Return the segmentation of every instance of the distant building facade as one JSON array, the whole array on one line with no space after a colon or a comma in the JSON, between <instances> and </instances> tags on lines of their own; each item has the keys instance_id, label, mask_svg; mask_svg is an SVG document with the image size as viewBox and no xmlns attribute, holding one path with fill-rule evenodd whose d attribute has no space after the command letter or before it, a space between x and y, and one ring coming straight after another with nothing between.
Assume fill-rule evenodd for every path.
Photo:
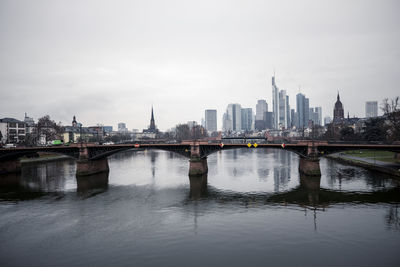
<instances>
[{"instance_id":1,"label":"distant building facade","mask_svg":"<svg viewBox=\"0 0 400 267\"><path fill-rule=\"evenodd\" d=\"M367 101L365 105L365 116L366 118L377 117L378 115L378 102L376 101Z\"/></svg>"},{"instance_id":2,"label":"distant building facade","mask_svg":"<svg viewBox=\"0 0 400 267\"><path fill-rule=\"evenodd\" d=\"M12 118L2 118L4 119L0 119L0 126L1 138L0 142L4 144L5 143L18 143L23 142L25 141L26 131L26 123L22 121Z\"/></svg>"},{"instance_id":3,"label":"distant building facade","mask_svg":"<svg viewBox=\"0 0 400 267\"><path fill-rule=\"evenodd\" d=\"M252 129L253 119L253 113L252 108L242 108L241 111L241 130L248 131L249 131Z\"/></svg>"},{"instance_id":4,"label":"distant building facade","mask_svg":"<svg viewBox=\"0 0 400 267\"><path fill-rule=\"evenodd\" d=\"M309 99L305 97L305 95L300 93L296 95L296 105L297 121L296 126L299 128L304 128L308 126L309 116Z\"/></svg>"},{"instance_id":5,"label":"distant building facade","mask_svg":"<svg viewBox=\"0 0 400 267\"><path fill-rule=\"evenodd\" d=\"M226 131L240 131L241 129L241 108L240 104L229 104L227 108L226 112L223 117L223 130Z\"/></svg>"},{"instance_id":6,"label":"distant building facade","mask_svg":"<svg viewBox=\"0 0 400 267\"><path fill-rule=\"evenodd\" d=\"M126 126L126 123L121 122L119 123L118 124L118 132L127 132L128 130Z\"/></svg>"},{"instance_id":7,"label":"distant building facade","mask_svg":"<svg viewBox=\"0 0 400 267\"><path fill-rule=\"evenodd\" d=\"M278 129L279 127L280 114L279 111L280 111L279 106L279 90L275 82L275 76L273 76L272 79L272 101L274 117L274 129Z\"/></svg>"},{"instance_id":8,"label":"distant building facade","mask_svg":"<svg viewBox=\"0 0 400 267\"><path fill-rule=\"evenodd\" d=\"M217 131L217 110L213 109L207 109L209 110L205 110L205 129L208 131L212 132Z\"/></svg>"}]
</instances>

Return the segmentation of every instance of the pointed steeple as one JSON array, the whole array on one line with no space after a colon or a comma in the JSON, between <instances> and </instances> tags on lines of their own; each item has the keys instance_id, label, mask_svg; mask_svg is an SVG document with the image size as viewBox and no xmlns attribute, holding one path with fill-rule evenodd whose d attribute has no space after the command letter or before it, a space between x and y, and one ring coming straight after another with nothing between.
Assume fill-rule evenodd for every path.
<instances>
[{"instance_id":1,"label":"pointed steeple","mask_svg":"<svg viewBox=\"0 0 400 267\"><path fill-rule=\"evenodd\" d=\"M77 127L77 123L75 115L73 116L72 127Z\"/></svg>"},{"instance_id":2,"label":"pointed steeple","mask_svg":"<svg viewBox=\"0 0 400 267\"><path fill-rule=\"evenodd\" d=\"M340 101L339 90L338 91L337 100Z\"/></svg>"},{"instance_id":3,"label":"pointed steeple","mask_svg":"<svg viewBox=\"0 0 400 267\"><path fill-rule=\"evenodd\" d=\"M156 129L154 117L153 107L152 105L151 115L151 119L149 129L150 130L154 131Z\"/></svg>"}]
</instances>

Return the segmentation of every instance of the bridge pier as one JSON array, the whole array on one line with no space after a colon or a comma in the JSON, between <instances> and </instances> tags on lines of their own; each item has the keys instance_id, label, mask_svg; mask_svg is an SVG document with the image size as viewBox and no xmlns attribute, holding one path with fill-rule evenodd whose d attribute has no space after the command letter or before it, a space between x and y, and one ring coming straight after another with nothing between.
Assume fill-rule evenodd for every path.
<instances>
[{"instance_id":1,"label":"bridge pier","mask_svg":"<svg viewBox=\"0 0 400 267\"><path fill-rule=\"evenodd\" d=\"M107 158L102 158L104 159L95 160L91 160L81 159L77 161L76 177L77 176L86 176L95 174L103 172L109 172L109 167Z\"/></svg>"},{"instance_id":2,"label":"bridge pier","mask_svg":"<svg viewBox=\"0 0 400 267\"><path fill-rule=\"evenodd\" d=\"M86 176L104 172L109 172L109 167L107 158L92 160L89 159L89 153L88 148L85 146L79 149L79 159L77 162L76 176Z\"/></svg>"},{"instance_id":3,"label":"bridge pier","mask_svg":"<svg viewBox=\"0 0 400 267\"><path fill-rule=\"evenodd\" d=\"M19 159L15 159L15 160L4 161L0 161L0 174L16 173L20 173L21 171L21 164Z\"/></svg>"},{"instance_id":4,"label":"bridge pier","mask_svg":"<svg viewBox=\"0 0 400 267\"><path fill-rule=\"evenodd\" d=\"M200 176L208 173L208 169L207 158L198 158L194 157L190 159L189 174L189 176Z\"/></svg>"},{"instance_id":5,"label":"bridge pier","mask_svg":"<svg viewBox=\"0 0 400 267\"><path fill-rule=\"evenodd\" d=\"M191 153L189 171L189 176L199 176L208 173L208 169L207 158L201 156L199 141L195 141L191 146Z\"/></svg>"},{"instance_id":6,"label":"bridge pier","mask_svg":"<svg viewBox=\"0 0 400 267\"><path fill-rule=\"evenodd\" d=\"M319 158L317 157L300 157L299 166L299 172L307 176L321 176L321 174L319 162Z\"/></svg>"}]
</instances>

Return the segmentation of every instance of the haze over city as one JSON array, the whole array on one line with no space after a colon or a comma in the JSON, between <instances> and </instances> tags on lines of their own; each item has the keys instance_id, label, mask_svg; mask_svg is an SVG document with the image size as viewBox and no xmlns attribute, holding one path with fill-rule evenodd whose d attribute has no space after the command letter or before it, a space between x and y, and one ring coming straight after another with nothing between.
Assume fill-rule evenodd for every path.
<instances>
[{"instance_id":1,"label":"haze over city","mask_svg":"<svg viewBox=\"0 0 400 267\"><path fill-rule=\"evenodd\" d=\"M114 126L122 120L129 128L144 129L149 125L151 106L153 105L158 129L165 130L179 123L195 120L200 122L205 109L218 109L218 129L228 103L240 103L242 107L255 108L258 99L266 99L271 112L272 105L271 79L275 70L277 86L289 94L291 108L296 108L295 95L300 91L310 99L310 106L322 106L323 117L332 115L336 96L339 89L346 115L364 117L366 101L380 101L384 98L394 98L398 93L400 63L399 1L171 1L112 1L75 1L0 1L0 113L2 117L23 117L25 111L34 119L48 114L55 120L69 126L73 115L86 126L100 123Z\"/></svg>"}]
</instances>

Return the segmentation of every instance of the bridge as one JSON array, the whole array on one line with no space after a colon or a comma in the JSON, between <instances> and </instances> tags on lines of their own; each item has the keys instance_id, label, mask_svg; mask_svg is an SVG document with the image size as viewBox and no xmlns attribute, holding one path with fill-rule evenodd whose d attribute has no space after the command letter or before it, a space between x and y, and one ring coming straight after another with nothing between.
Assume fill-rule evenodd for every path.
<instances>
[{"instance_id":1,"label":"bridge","mask_svg":"<svg viewBox=\"0 0 400 267\"><path fill-rule=\"evenodd\" d=\"M50 152L69 156L77 159L77 176L91 175L97 173L109 171L107 157L113 154L132 149L154 149L170 151L189 158L189 175L202 175L208 172L207 156L213 153L227 149L246 148L258 149L271 148L285 150L298 154L300 158L299 165L299 169L300 173L310 176L317 176L321 175L319 164L319 157L337 152L349 150L382 150L400 153L400 144L364 144L332 143L316 141L302 141L295 143L269 144L261 143L259 144L255 143L224 144L223 142L213 143L194 140L196 141L184 141L180 143L160 143L154 142L130 144L102 145L81 143L83 144L72 144L68 146L34 147L6 148L0 149L0 174L19 172L21 171L20 157L26 156L37 155L38 152Z\"/></svg>"}]
</instances>

